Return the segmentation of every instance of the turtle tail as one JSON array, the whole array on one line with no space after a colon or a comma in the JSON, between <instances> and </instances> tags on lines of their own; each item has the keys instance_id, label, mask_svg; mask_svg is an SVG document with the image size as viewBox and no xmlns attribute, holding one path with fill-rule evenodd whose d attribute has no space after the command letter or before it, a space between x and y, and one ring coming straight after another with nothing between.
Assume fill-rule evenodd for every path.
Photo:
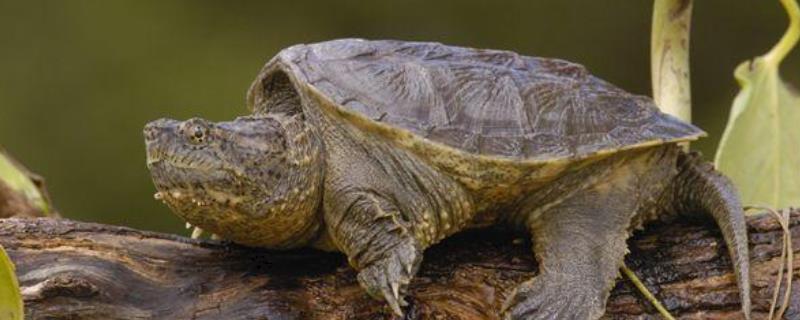
<instances>
[{"instance_id":1,"label":"turtle tail","mask_svg":"<svg viewBox=\"0 0 800 320\"><path fill-rule=\"evenodd\" d=\"M729 251L739 288L741 303L741 309L746 319L751 319L751 310L748 242L746 221L740 199L734 186L730 180L715 170L711 164L702 160L698 153L681 153L677 162L679 172L674 184L673 207L678 213L692 215L699 213L709 214L716 222L720 229Z\"/></svg>"}]
</instances>

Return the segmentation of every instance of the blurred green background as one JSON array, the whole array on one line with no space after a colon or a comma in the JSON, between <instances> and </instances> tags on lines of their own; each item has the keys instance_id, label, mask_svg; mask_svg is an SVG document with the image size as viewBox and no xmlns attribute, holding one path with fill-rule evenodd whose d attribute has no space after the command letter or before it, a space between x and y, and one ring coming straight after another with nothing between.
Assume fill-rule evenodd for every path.
<instances>
[{"instance_id":1,"label":"blurred green background","mask_svg":"<svg viewBox=\"0 0 800 320\"><path fill-rule=\"evenodd\" d=\"M229 119L245 112L244 93L261 66L280 49L293 44L346 37L384 38L437 41L455 45L513 50L528 55L558 57L582 63L595 74L633 92L650 95L649 60L649 37L652 0L576 1L315 1L311 2L293 1L12 1L0 0L0 144L33 170L46 177L55 205L67 218L131 226L139 228L184 233L181 221L152 197L154 190L146 168L141 129L147 121L163 117L184 118L199 116L214 120ZM788 25L778 1L695 0L691 49L694 121L711 135L693 146L711 157L722 132L731 102L738 89L732 74L737 63L768 51ZM784 63L784 79L800 84L800 54L794 52Z\"/></svg>"}]
</instances>

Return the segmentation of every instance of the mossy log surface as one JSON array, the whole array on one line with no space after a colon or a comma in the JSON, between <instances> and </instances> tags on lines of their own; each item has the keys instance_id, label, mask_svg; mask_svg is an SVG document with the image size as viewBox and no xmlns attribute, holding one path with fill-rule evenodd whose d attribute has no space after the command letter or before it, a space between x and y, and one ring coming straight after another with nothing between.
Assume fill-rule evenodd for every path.
<instances>
[{"instance_id":1,"label":"mossy log surface","mask_svg":"<svg viewBox=\"0 0 800 320\"><path fill-rule=\"evenodd\" d=\"M16 264L28 318L39 319L392 319L391 313L383 304L368 297L358 285L354 272L341 255L308 250L277 252L248 248L214 240L200 240L115 226L45 218L29 219L0 219L0 242ZM500 230L475 230L455 236L429 249L417 278L411 284L405 319L495 319L502 302L516 284L537 274L536 263L531 254L530 243L521 236ZM676 222L651 226L631 238L627 263L673 314L682 319L734 319L739 317L739 297L724 243L714 224ZM754 311L757 319L764 318L769 307L781 253L782 233L775 218L764 215L749 218ZM608 302L606 319L660 319L627 279L620 278ZM786 319L800 319L800 211L794 211L792 217L795 280Z\"/></svg>"}]
</instances>

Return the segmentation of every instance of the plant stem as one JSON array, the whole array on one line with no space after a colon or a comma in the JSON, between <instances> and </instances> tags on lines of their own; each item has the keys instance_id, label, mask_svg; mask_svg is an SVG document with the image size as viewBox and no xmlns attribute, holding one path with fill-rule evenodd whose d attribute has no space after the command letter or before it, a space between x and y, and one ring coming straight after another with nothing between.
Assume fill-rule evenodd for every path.
<instances>
[{"instance_id":1,"label":"plant stem","mask_svg":"<svg viewBox=\"0 0 800 320\"><path fill-rule=\"evenodd\" d=\"M632 270L625 265L624 264L621 268L623 272L631 281L634 285L645 297L657 310L661 314L664 319L671 320L675 320L673 316L669 312L657 299L644 285Z\"/></svg>"},{"instance_id":2,"label":"plant stem","mask_svg":"<svg viewBox=\"0 0 800 320\"><path fill-rule=\"evenodd\" d=\"M784 58L792 49L797 43L800 38L800 8L795 0L780 0L785 9L789 18L789 25L786 31L780 40L768 53L764 55L764 58L768 64L777 67Z\"/></svg>"},{"instance_id":3,"label":"plant stem","mask_svg":"<svg viewBox=\"0 0 800 320\"><path fill-rule=\"evenodd\" d=\"M689 63L689 45L691 22L692 0L654 0L651 41L651 69L653 97L656 103L663 112L674 116L686 122L691 122L691 97Z\"/></svg>"}]
</instances>

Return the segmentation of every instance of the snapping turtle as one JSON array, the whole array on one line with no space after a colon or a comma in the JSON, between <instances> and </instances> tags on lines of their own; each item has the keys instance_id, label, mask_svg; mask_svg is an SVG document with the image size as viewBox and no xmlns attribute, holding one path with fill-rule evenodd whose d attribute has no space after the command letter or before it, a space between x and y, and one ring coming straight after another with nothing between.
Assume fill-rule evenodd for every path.
<instances>
[{"instance_id":1,"label":"snapping turtle","mask_svg":"<svg viewBox=\"0 0 800 320\"><path fill-rule=\"evenodd\" d=\"M601 316L627 250L626 238L646 222L683 213L702 212L716 219L732 256L745 316L750 314L747 233L739 199L731 182L694 154L686 153L676 144L703 136L702 130L659 112L651 99L630 94L588 73L582 66L562 60L521 56L513 52L455 47L436 43L345 39L287 48L267 63L250 88L247 99L252 114L227 122L157 120L146 125L147 163L161 199L186 221L237 243L283 250L306 246L343 252L357 271L360 284L372 296L386 301L395 314L402 314L404 292L419 267L424 249L465 228L502 224L531 232L540 275L519 285L503 305L503 316L514 319L595 319Z\"/></svg>"}]
</instances>

